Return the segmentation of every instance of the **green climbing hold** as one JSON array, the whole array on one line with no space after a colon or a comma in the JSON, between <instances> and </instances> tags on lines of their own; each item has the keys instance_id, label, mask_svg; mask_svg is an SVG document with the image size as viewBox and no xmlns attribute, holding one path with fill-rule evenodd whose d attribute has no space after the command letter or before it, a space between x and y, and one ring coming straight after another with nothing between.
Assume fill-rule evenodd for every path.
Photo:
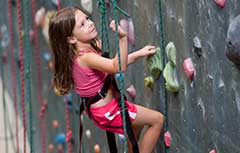
<instances>
[{"instance_id":1,"label":"green climbing hold","mask_svg":"<svg viewBox=\"0 0 240 153\"><path fill-rule=\"evenodd\" d=\"M162 70L163 70L162 61L161 49L159 47L155 49L156 51L156 53L155 54L148 57L147 58L148 67L152 76L156 79L158 78Z\"/></svg>"},{"instance_id":2,"label":"green climbing hold","mask_svg":"<svg viewBox=\"0 0 240 153\"><path fill-rule=\"evenodd\" d=\"M166 52L168 60L171 61L172 65L173 63L175 67L176 65L176 48L173 42L169 42L166 47Z\"/></svg>"},{"instance_id":3,"label":"green climbing hold","mask_svg":"<svg viewBox=\"0 0 240 153\"><path fill-rule=\"evenodd\" d=\"M147 76L149 77L145 77L144 80L144 84L147 88L148 87L152 89L153 88L154 80L152 76Z\"/></svg>"},{"instance_id":4,"label":"green climbing hold","mask_svg":"<svg viewBox=\"0 0 240 153\"><path fill-rule=\"evenodd\" d=\"M178 92L179 90L179 84L177 78L176 67L169 61L166 65L163 71L163 75L165 79L166 83L165 84L166 89L171 92Z\"/></svg>"}]
</instances>

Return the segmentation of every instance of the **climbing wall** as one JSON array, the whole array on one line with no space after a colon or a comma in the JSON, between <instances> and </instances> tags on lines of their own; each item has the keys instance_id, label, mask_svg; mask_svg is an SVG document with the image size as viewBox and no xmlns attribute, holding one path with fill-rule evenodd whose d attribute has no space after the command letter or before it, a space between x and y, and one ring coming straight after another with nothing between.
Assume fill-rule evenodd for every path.
<instances>
[{"instance_id":1,"label":"climbing wall","mask_svg":"<svg viewBox=\"0 0 240 153\"><path fill-rule=\"evenodd\" d=\"M237 81L240 77L240 69L227 58L225 54L226 38L229 25L240 12L240 3L236 0L229 0L224 4L217 5L214 0L201 0L197 1L187 0L169 0L165 1L155 0L146 1L142 0L122 1L118 0L119 7L129 14L129 18L119 12L119 19L125 19L133 23L134 31L129 38L129 53L133 52L147 45L154 45L160 47L163 58L163 66L160 76L154 79L151 87L144 86L144 78L151 75L147 59L141 59L129 66L125 76L125 89L132 85L136 88L136 97L133 98L127 94L128 98L135 103L157 110L165 114L166 118L163 132L154 152L159 153L216 153L240 153L240 127L239 123L240 101L240 85ZM38 53L35 47L34 41L29 41L30 52L26 52L28 46L24 46L24 60L30 62L30 69L25 71L25 75L30 71L31 85L26 80L25 93L25 100L27 135L27 141L34 152L66 152L71 148L74 153L78 152L79 146L78 134L79 130L79 98L74 92L65 97L57 96L53 91L51 84L52 75L50 50L44 34L44 29L40 25L37 29L40 54L39 55L41 64L39 69ZM1 33L0 37L1 43L2 65L3 83L12 100L7 103L13 103L14 97L11 67L11 55L9 43L9 31L7 11L7 0L1 0L0 7L3 14L0 18ZM84 126L82 149L83 153L94 152L94 144L99 144L103 153L108 152L107 140L103 131L95 127L85 115L82 118ZM19 46L17 14L17 1L11 1L14 39L13 40L14 58L16 67L17 107L20 119L23 121L21 103L21 86L19 60L18 54ZM165 89L163 71L165 63L169 61L165 48L169 41L174 43L176 50L176 62L174 66L176 84L175 93ZM58 7L72 6L76 5L83 7L80 0L61 0L59 5L47 0L36 1L36 11L43 7L47 12L56 11ZM22 20L24 28L29 23L32 30L34 21L31 17L31 9L27 12L25 0L21 4L22 8ZM94 21L100 33L100 15L98 8L97 1L93 1L92 11L85 7ZM113 33L110 33L111 57L115 54L116 47ZM13 142L7 145L13 144L15 151L17 147L15 143L15 126L7 126L8 131L13 134ZM123 152L123 141L121 136L116 135L119 148L119 152ZM112 9L110 4L107 8L108 21L114 18ZM169 142L167 137L171 137L170 142L165 145L164 141ZM165 69L168 74L174 73L168 69ZM29 13L29 21L27 17L24 13ZM19 129L23 128L19 120ZM31 31L24 31L25 36ZM42 96L42 102L39 98L40 92ZM42 82L39 86L39 75ZM31 90L31 98L27 95ZM170 135L163 135L168 131ZM22 136L19 141L23 141ZM32 105L30 109L30 101Z\"/></svg>"},{"instance_id":2,"label":"climbing wall","mask_svg":"<svg viewBox=\"0 0 240 153\"><path fill-rule=\"evenodd\" d=\"M228 27L232 20L240 13L239 9L240 5L238 1L226 1L224 9L212 1L203 0L199 1L193 1L189 0L181 1L168 0L162 2L165 43L165 45L170 41L175 42L177 62L176 67L179 86L179 92L175 93L167 92L167 104L162 106L163 100L161 96L162 92L160 86L162 86L161 82L157 82L154 86L153 90L143 87L143 77L148 75L146 69L146 63L144 60L136 64L129 67L128 76L129 82L134 84L138 92L135 102L140 102L144 105L164 112L164 106L167 106L167 125L166 130L170 131L172 139L171 147L167 148L167 152L196 153L203 153L212 151L221 152L240 152L239 143L240 134L239 129L239 89L240 85L238 81L240 74L239 68L225 57L225 47ZM136 27L136 31L137 47L147 44L159 45L160 40L159 33L159 16L156 12L158 5L156 2L143 1L139 2L134 1L123 4L133 15ZM184 60L190 58L195 69L195 73L192 80L188 79L183 66ZM195 48L193 39L197 37L201 44L201 52L197 45Z\"/></svg>"}]
</instances>

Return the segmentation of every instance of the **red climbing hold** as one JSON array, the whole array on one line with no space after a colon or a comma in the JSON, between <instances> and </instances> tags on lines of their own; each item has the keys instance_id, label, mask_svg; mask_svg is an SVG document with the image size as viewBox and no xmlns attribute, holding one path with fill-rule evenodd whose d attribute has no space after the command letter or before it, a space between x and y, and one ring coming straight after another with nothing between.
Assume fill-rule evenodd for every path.
<instances>
[{"instance_id":1,"label":"red climbing hold","mask_svg":"<svg viewBox=\"0 0 240 153\"><path fill-rule=\"evenodd\" d=\"M209 152L210 153L217 153L214 149Z\"/></svg>"},{"instance_id":2,"label":"red climbing hold","mask_svg":"<svg viewBox=\"0 0 240 153\"><path fill-rule=\"evenodd\" d=\"M183 65L184 70L186 74L189 79L190 80L191 80L192 82L195 71L193 64L190 58L188 58L184 60Z\"/></svg>"},{"instance_id":3,"label":"red climbing hold","mask_svg":"<svg viewBox=\"0 0 240 153\"><path fill-rule=\"evenodd\" d=\"M226 0L214 0L215 3L222 8L224 8Z\"/></svg>"},{"instance_id":4,"label":"red climbing hold","mask_svg":"<svg viewBox=\"0 0 240 153\"><path fill-rule=\"evenodd\" d=\"M165 145L168 147L172 146L171 145L171 135L169 131L168 131L164 133L164 137Z\"/></svg>"}]
</instances>

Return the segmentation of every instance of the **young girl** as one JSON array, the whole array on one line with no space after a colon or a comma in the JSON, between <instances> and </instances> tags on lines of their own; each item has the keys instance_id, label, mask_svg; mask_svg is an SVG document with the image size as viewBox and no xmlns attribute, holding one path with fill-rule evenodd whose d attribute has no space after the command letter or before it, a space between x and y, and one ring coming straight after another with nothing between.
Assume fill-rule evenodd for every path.
<instances>
[{"instance_id":1,"label":"young girl","mask_svg":"<svg viewBox=\"0 0 240 153\"><path fill-rule=\"evenodd\" d=\"M74 7L68 7L59 11L51 18L49 26L49 33L50 43L54 56L55 67L54 78L54 85L57 92L62 95L66 94L69 90L73 89L83 98L86 105L89 105L89 109L85 110L96 126L105 130L116 133L123 134L121 111L118 105L118 98L116 98L119 92L112 83L107 83L111 75L119 72L118 57L117 53L112 59L106 58L101 56L101 46L97 36L98 34L94 24L88 17L88 16L79 9ZM125 103L135 136L138 140L141 131L144 126L148 126L139 143L139 147L140 153L151 153L153 150L158 140L163 124L163 115L159 112L131 103L126 100ZM155 46L146 46L143 48L128 55L128 48L127 33L118 25L119 38L119 42L122 71L126 71L128 65L134 62L138 59L145 56L151 55L155 53ZM110 24L110 28L114 31L116 30L114 20ZM105 93L101 92L105 89ZM120 127L118 128L110 128L112 127Z\"/></svg>"}]
</instances>

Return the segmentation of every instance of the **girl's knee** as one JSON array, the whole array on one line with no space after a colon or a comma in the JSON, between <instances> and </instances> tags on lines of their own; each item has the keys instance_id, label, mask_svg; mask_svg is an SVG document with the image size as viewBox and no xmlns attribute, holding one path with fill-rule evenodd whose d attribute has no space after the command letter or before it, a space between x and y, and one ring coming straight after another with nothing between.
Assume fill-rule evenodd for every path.
<instances>
[{"instance_id":1,"label":"girl's knee","mask_svg":"<svg viewBox=\"0 0 240 153\"><path fill-rule=\"evenodd\" d=\"M164 116L161 112L157 112L155 118L156 116L156 120L155 124L156 124L161 127L162 127L162 126L164 122Z\"/></svg>"}]
</instances>

